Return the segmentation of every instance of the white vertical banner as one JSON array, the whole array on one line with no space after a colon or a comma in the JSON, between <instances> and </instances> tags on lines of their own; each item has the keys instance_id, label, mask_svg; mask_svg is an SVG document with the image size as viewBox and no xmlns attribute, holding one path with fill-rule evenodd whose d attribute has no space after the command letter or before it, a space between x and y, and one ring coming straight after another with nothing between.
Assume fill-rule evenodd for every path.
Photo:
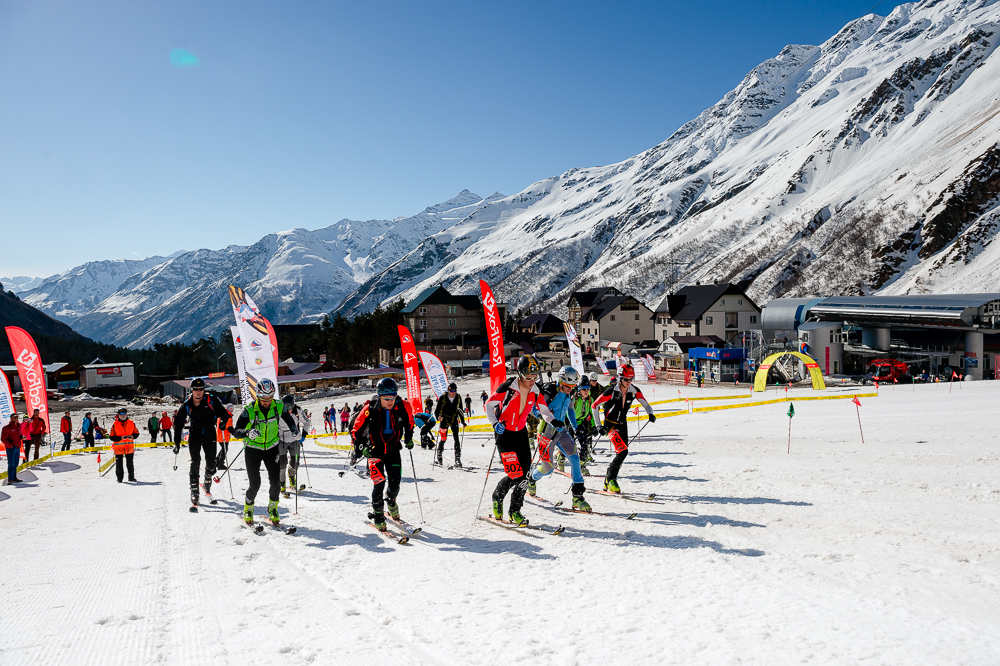
<instances>
[{"instance_id":1,"label":"white vertical banner","mask_svg":"<svg viewBox=\"0 0 1000 666\"><path fill-rule=\"evenodd\" d=\"M14 404L9 384L4 373L0 370L0 428L6 425L15 411Z\"/></svg>"},{"instance_id":2,"label":"white vertical banner","mask_svg":"<svg viewBox=\"0 0 1000 666\"><path fill-rule=\"evenodd\" d=\"M648 379L646 368L644 362L640 362L631 364L630 359L624 359L624 362L632 366L635 373L635 382L647 383Z\"/></svg>"},{"instance_id":3,"label":"white vertical banner","mask_svg":"<svg viewBox=\"0 0 1000 666\"><path fill-rule=\"evenodd\" d=\"M230 326L234 345L236 359L238 367L238 374L240 385L241 402L246 405L250 403L249 397L251 396L247 379L245 361L243 354L243 348L239 330L237 326Z\"/></svg>"},{"instance_id":4,"label":"white vertical banner","mask_svg":"<svg viewBox=\"0 0 1000 666\"><path fill-rule=\"evenodd\" d=\"M256 399L256 385L263 379L271 379L275 388L275 399L279 399L276 361L277 349L270 324L261 314L250 296L241 288L229 285L229 294L242 344L244 362L245 366L244 370L249 391L249 400L244 397L244 403L248 404Z\"/></svg>"},{"instance_id":5,"label":"white vertical banner","mask_svg":"<svg viewBox=\"0 0 1000 666\"><path fill-rule=\"evenodd\" d=\"M646 368L647 374L650 379L655 380L655 366L653 358L647 353L642 360Z\"/></svg>"},{"instance_id":6,"label":"white vertical banner","mask_svg":"<svg viewBox=\"0 0 1000 666\"><path fill-rule=\"evenodd\" d=\"M596 360L604 375L608 375L610 374L606 364L602 358L598 356Z\"/></svg>"},{"instance_id":7,"label":"white vertical banner","mask_svg":"<svg viewBox=\"0 0 1000 666\"><path fill-rule=\"evenodd\" d=\"M437 398L446 392L449 383L444 365L440 359L432 353L424 351L419 351L418 354L431 388Z\"/></svg>"},{"instance_id":8,"label":"white vertical banner","mask_svg":"<svg viewBox=\"0 0 1000 666\"><path fill-rule=\"evenodd\" d=\"M564 329L567 340L567 344L570 354L571 365L583 376L585 372L579 339L574 327L568 323L564 323Z\"/></svg>"}]
</instances>

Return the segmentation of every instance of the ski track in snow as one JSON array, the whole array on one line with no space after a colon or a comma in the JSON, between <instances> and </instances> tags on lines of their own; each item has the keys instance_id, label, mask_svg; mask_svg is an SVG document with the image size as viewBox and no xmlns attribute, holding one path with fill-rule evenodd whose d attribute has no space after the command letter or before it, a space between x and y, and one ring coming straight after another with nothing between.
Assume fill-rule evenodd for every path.
<instances>
[{"instance_id":1,"label":"ski track in snow","mask_svg":"<svg viewBox=\"0 0 1000 666\"><path fill-rule=\"evenodd\" d=\"M784 404L659 419L633 445L620 477L626 492L657 493L658 504L588 494L600 517L564 512L528 500L524 510L533 524L567 527L562 536L501 529L473 519L491 450L488 434L466 433L463 459L476 474L431 467L432 452L413 449L427 524L407 545L395 545L364 526L372 484L351 473L338 477L346 453L308 445L307 451L312 487L295 501L281 499L282 520L300 529L291 537L268 528L256 536L238 518L247 478L240 462L232 469L235 500L230 500L228 479L214 487L219 504L187 512L187 452L182 450L176 473L170 448L142 449L135 455L138 486L98 477L93 454L67 457L24 473L28 485L0 489L1 552L11 565L0 581L1 597L12 601L0 650L0 664L602 664L787 664L994 664L1000 662L999 574L1000 437L988 430L1000 384L984 383L883 388L879 398L861 398L866 445L860 442L856 412L849 400L796 402L790 455L786 454L788 420ZM421 524L406 450L400 507L411 524ZM568 479L555 473L539 481L539 496L569 504ZM653 398L676 397L676 387L649 388ZM609 460L605 444L591 472L601 474ZM463 382L460 391L478 395L484 380ZM499 477L493 470L480 514L488 513L489 495ZM266 491L257 496L257 519L263 519ZM601 477L588 477L587 487L600 488ZM318 417L322 405L305 403Z\"/></svg>"}]
</instances>

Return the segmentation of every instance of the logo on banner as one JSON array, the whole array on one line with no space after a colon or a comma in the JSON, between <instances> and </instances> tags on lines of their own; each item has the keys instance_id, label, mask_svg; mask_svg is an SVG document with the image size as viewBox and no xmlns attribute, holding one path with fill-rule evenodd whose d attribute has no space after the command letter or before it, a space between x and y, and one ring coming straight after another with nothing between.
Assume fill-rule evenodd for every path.
<instances>
[{"instance_id":1,"label":"logo on banner","mask_svg":"<svg viewBox=\"0 0 1000 666\"><path fill-rule=\"evenodd\" d=\"M259 356L258 356L254 358L254 360L256 365L262 365L263 361L261 357Z\"/></svg>"},{"instance_id":2,"label":"logo on banner","mask_svg":"<svg viewBox=\"0 0 1000 666\"><path fill-rule=\"evenodd\" d=\"M402 341L404 343L408 343L412 342L412 338L408 335L403 334Z\"/></svg>"},{"instance_id":3,"label":"logo on banner","mask_svg":"<svg viewBox=\"0 0 1000 666\"><path fill-rule=\"evenodd\" d=\"M416 357L414 354L407 352L404 356L404 362L407 363L414 362L416 361Z\"/></svg>"},{"instance_id":4,"label":"logo on banner","mask_svg":"<svg viewBox=\"0 0 1000 666\"><path fill-rule=\"evenodd\" d=\"M491 364L494 366L500 366L504 364L503 351L500 342L502 334L496 316L496 303L491 292L488 292L484 300L485 311L486 315L488 332L490 340Z\"/></svg>"},{"instance_id":5,"label":"logo on banner","mask_svg":"<svg viewBox=\"0 0 1000 666\"><path fill-rule=\"evenodd\" d=\"M251 340L249 347L253 351L260 351L263 347L262 343L258 339L255 338Z\"/></svg>"}]
</instances>

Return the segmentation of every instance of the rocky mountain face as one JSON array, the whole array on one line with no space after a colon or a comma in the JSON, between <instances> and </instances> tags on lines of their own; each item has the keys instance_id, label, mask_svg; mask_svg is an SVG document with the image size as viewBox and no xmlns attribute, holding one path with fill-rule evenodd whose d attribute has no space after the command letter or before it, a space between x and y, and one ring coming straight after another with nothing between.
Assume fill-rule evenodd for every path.
<instances>
[{"instance_id":1,"label":"rocky mountain face","mask_svg":"<svg viewBox=\"0 0 1000 666\"><path fill-rule=\"evenodd\" d=\"M158 342L188 341L219 333L233 323L226 285L237 284L248 290L268 317L277 323L313 322L333 310L365 280L392 265L426 237L441 232L482 205L504 197L497 193L485 199L466 190L448 201L428 208L415 216L391 220L343 221L319 230L296 229L268 235L250 247L231 246L221 250L186 251L170 258L156 257L139 262L129 261L92 262L45 280L40 285L19 294L24 301L72 325L74 329L94 339L130 347L146 347Z\"/></svg>"},{"instance_id":2,"label":"rocky mountain face","mask_svg":"<svg viewBox=\"0 0 1000 666\"><path fill-rule=\"evenodd\" d=\"M490 280L498 297L516 307L530 305L561 312L572 289L615 284L654 306L673 282L742 281L757 301L796 295L988 291L1000 290L1000 248L994 243L1000 215L1000 86L1000 7L995 0L926 0L896 8L888 17L869 15L852 22L820 46L792 45L752 70L734 90L659 145L619 164L574 170L534 184L519 194L482 206L458 224L429 237L390 268L369 278L343 303L345 311L360 311L403 293L405 298L442 281L458 293L477 293L478 278Z\"/></svg>"}]
</instances>

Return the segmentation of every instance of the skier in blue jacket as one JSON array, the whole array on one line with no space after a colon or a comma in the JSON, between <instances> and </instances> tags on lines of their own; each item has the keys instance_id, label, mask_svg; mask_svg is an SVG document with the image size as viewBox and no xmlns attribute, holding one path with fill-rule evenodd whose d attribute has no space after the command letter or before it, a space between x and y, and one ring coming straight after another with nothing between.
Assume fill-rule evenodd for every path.
<instances>
[{"instance_id":1,"label":"skier in blue jacket","mask_svg":"<svg viewBox=\"0 0 1000 666\"><path fill-rule=\"evenodd\" d=\"M580 382L580 374L571 366L563 366L556 377L556 381L545 386L543 390L554 418L551 423L541 422L539 432L539 449L540 461L533 467L528 487L529 495L535 496L536 482L541 478L550 474L553 468L552 456L557 447L570 462L572 474L573 509L589 513L591 508L584 498L585 487L577 445L574 435L577 425L576 415L573 406L572 395ZM545 440L549 440L549 444L545 445Z\"/></svg>"}]
</instances>

